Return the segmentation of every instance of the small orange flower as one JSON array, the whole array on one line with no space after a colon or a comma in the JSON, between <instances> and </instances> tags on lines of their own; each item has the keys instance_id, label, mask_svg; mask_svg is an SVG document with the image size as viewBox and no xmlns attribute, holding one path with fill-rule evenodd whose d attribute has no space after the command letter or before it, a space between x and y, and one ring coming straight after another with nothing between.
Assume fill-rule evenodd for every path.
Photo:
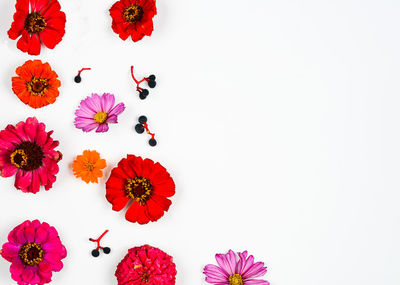
<instances>
[{"instance_id":1,"label":"small orange flower","mask_svg":"<svg viewBox=\"0 0 400 285\"><path fill-rule=\"evenodd\" d=\"M74 174L77 178L80 178L87 183L91 182L92 183L98 183L98 178L103 176L102 168L103 170L106 166L106 161L100 158L100 154L96 151L85 150L82 155L78 155L74 161L72 165L72 169Z\"/></svg>"},{"instance_id":2,"label":"small orange flower","mask_svg":"<svg viewBox=\"0 0 400 285\"><path fill-rule=\"evenodd\" d=\"M59 95L59 88L61 84L55 71L53 71L48 63L43 63L39 60L28 60L21 66L16 69L17 76L12 78L12 90L22 102L36 109L54 103Z\"/></svg>"}]
</instances>

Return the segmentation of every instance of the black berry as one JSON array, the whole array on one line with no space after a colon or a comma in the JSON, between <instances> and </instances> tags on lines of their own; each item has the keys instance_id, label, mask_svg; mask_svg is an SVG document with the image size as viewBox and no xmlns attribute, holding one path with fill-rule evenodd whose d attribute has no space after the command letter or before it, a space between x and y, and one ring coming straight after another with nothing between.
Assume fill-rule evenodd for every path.
<instances>
[{"instance_id":1,"label":"black berry","mask_svg":"<svg viewBox=\"0 0 400 285\"><path fill-rule=\"evenodd\" d=\"M144 90L141 90L139 94L139 98L143 100L147 98L146 97L149 95L149 91L146 89L142 89Z\"/></svg>"},{"instance_id":2,"label":"black berry","mask_svg":"<svg viewBox=\"0 0 400 285\"><path fill-rule=\"evenodd\" d=\"M156 81L155 80L152 80L148 81L148 86L151 88L155 88L156 86Z\"/></svg>"},{"instance_id":3,"label":"black berry","mask_svg":"<svg viewBox=\"0 0 400 285\"><path fill-rule=\"evenodd\" d=\"M105 254L109 254L111 251L111 249L109 247L105 247L104 249L103 247L103 251Z\"/></svg>"},{"instance_id":4,"label":"black berry","mask_svg":"<svg viewBox=\"0 0 400 285\"><path fill-rule=\"evenodd\" d=\"M157 145L157 141L154 139L150 139L149 141L149 145L153 147Z\"/></svg>"},{"instance_id":5,"label":"black berry","mask_svg":"<svg viewBox=\"0 0 400 285\"><path fill-rule=\"evenodd\" d=\"M140 93L146 96L149 95L149 91L146 89L144 89L140 91Z\"/></svg>"},{"instance_id":6,"label":"black berry","mask_svg":"<svg viewBox=\"0 0 400 285\"><path fill-rule=\"evenodd\" d=\"M94 249L91 253L93 257L98 257L100 253L97 249Z\"/></svg>"},{"instance_id":7,"label":"black berry","mask_svg":"<svg viewBox=\"0 0 400 285\"><path fill-rule=\"evenodd\" d=\"M135 131L140 134L142 134L144 132L144 128L143 128L142 124L137 124L135 127Z\"/></svg>"},{"instance_id":8,"label":"black berry","mask_svg":"<svg viewBox=\"0 0 400 285\"><path fill-rule=\"evenodd\" d=\"M76 83L80 83L81 82L81 78L80 75L76 75L78 76L75 76L74 80Z\"/></svg>"},{"instance_id":9,"label":"black berry","mask_svg":"<svg viewBox=\"0 0 400 285\"><path fill-rule=\"evenodd\" d=\"M151 75L147 78L151 81L155 81L156 77L156 76L152 74L153 75Z\"/></svg>"},{"instance_id":10,"label":"black berry","mask_svg":"<svg viewBox=\"0 0 400 285\"><path fill-rule=\"evenodd\" d=\"M140 116L139 119L139 123L143 124L147 122L147 117L145 116Z\"/></svg>"}]
</instances>

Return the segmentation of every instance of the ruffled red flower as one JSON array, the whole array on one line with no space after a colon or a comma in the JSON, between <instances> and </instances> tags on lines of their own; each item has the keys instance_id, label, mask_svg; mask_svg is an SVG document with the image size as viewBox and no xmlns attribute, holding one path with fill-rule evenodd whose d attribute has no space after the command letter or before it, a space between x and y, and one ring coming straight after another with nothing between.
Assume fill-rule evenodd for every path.
<instances>
[{"instance_id":1,"label":"ruffled red flower","mask_svg":"<svg viewBox=\"0 0 400 285\"><path fill-rule=\"evenodd\" d=\"M171 256L159 249L148 245L145 245L140 247L136 247L129 249L128 253L118 265L115 274L118 281L118 285L174 285L177 273L175 265Z\"/></svg>"},{"instance_id":2,"label":"ruffled red flower","mask_svg":"<svg viewBox=\"0 0 400 285\"><path fill-rule=\"evenodd\" d=\"M12 125L8 125L5 129L0 132L0 175L3 177L10 177L16 174L14 186L24 192L36 193L40 190L40 186L44 186L46 191L51 189L53 184L56 180L56 175L59 170L58 163L62 157L61 152L54 150L60 143L50 137L54 131L46 132L44 123L39 123L36 118L29 118L25 121L19 122L16 126Z\"/></svg>"},{"instance_id":3,"label":"ruffled red flower","mask_svg":"<svg viewBox=\"0 0 400 285\"><path fill-rule=\"evenodd\" d=\"M122 40L126 40L130 35L134 42L141 40L145 36L151 36L153 29L153 18L157 13L156 4L156 0L122 0L117 2L111 7L109 11L112 18L112 28L115 33L117 33Z\"/></svg>"},{"instance_id":4,"label":"ruffled red flower","mask_svg":"<svg viewBox=\"0 0 400 285\"><path fill-rule=\"evenodd\" d=\"M52 49L61 41L65 33L65 28L66 18L65 13L60 10L61 6L57 0L17 0L15 7L16 11L13 17L14 20L8 33L9 37L14 40L18 39L17 46L22 52L27 52L31 55L39 55L41 50L41 44L43 43L47 48Z\"/></svg>"},{"instance_id":5,"label":"ruffled red flower","mask_svg":"<svg viewBox=\"0 0 400 285\"><path fill-rule=\"evenodd\" d=\"M140 224L146 224L151 221L154 222L161 218L169 208L172 202L167 198L175 195L175 185L173 180L170 175L162 165L149 159L144 160L140 157L132 155L127 155L127 158L123 158L119 163L117 167L113 169L109 178L106 184L106 198L113 206L113 211L121 211L131 200L132 203L127 211L125 216L128 221L133 222L137 222Z\"/></svg>"}]
</instances>

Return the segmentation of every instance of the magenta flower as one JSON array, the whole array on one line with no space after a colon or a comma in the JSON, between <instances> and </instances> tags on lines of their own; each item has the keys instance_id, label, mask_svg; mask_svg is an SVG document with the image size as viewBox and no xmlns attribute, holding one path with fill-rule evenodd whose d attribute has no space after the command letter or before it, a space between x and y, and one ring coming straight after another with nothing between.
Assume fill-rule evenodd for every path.
<instances>
[{"instance_id":1,"label":"magenta flower","mask_svg":"<svg viewBox=\"0 0 400 285\"><path fill-rule=\"evenodd\" d=\"M10 270L12 279L16 281L19 285L42 285L51 282L52 274L53 271L58 272L63 268L63 264L61 260L67 256L67 252L65 248L62 244L55 228L50 226L46 223L42 223L37 220L31 221L25 221L9 233L8 238L8 242L2 246L1 256L11 263Z\"/></svg>"},{"instance_id":2,"label":"magenta flower","mask_svg":"<svg viewBox=\"0 0 400 285\"><path fill-rule=\"evenodd\" d=\"M222 285L269 285L269 282L264 280L256 279L254 278L260 277L266 274L267 270L263 262L254 263L254 258L252 255L247 258L247 251L235 254L231 249L227 254L216 254L216 260L219 266L210 264L204 267L204 271L207 283ZM237 257L238 254L239 260Z\"/></svg>"},{"instance_id":3,"label":"magenta flower","mask_svg":"<svg viewBox=\"0 0 400 285\"><path fill-rule=\"evenodd\" d=\"M125 107L123 103L120 103L114 106L115 102L115 98L113 94L104 93L101 97L97 94L92 94L92 96L85 99L81 101L79 108L75 112L76 117L74 123L77 129L81 129L85 132L89 132L96 128L96 132L107 132L109 128L108 125L110 123L118 123L117 119L118 115L124 111Z\"/></svg>"},{"instance_id":4,"label":"magenta flower","mask_svg":"<svg viewBox=\"0 0 400 285\"><path fill-rule=\"evenodd\" d=\"M62 153L54 149L60 144L51 137L53 131L46 132L44 123L39 123L35 117L20 122L16 125L8 125L4 130L0 131L0 175L3 177L10 177L15 175L15 187L24 192L35 193L39 192L40 186L44 186L46 191L51 189L53 184L56 180L56 175L59 170L58 163L62 157Z\"/></svg>"}]
</instances>

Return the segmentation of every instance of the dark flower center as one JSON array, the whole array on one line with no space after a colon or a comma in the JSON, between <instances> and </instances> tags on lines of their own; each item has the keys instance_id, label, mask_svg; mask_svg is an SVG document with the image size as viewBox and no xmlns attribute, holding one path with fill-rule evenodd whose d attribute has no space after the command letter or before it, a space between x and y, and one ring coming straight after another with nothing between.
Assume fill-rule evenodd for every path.
<instances>
[{"instance_id":1,"label":"dark flower center","mask_svg":"<svg viewBox=\"0 0 400 285\"><path fill-rule=\"evenodd\" d=\"M29 171L37 169L42 166L42 162L44 155L42 148L34 142L27 141L18 145L15 150L11 153L10 158L10 162L17 167L25 171Z\"/></svg>"},{"instance_id":2,"label":"dark flower center","mask_svg":"<svg viewBox=\"0 0 400 285\"><path fill-rule=\"evenodd\" d=\"M41 32L45 28L47 24L44 18L40 13L36 12L32 12L26 17L24 25L25 30L26 30L31 34L37 33Z\"/></svg>"},{"instance_id":3,"label":"dark flower center","mask_svg":"<svg viewBox=\"0 0 400 285\"><path fill-rule=\"evenodd\" d=\"M152 185L148 179L143 177L135 177L134 179L130 179L130 178L126 180L125 188L127 196L133 199L139 203L144 204L150 198L152 191Z\"/></svg>"},{"instance_id":4,"label":"dark flower center","mask_svg":"<svg viewBox=\"0 0 400 285\"><path fill-rule=\"evenodd\" d=\"M148 272L144 272L141 277L143 283L148 283L150 280L150 274Z\"/></svg>"},{"instance_id":5,"label":"dark flower center","mask_svg":"<svg viewBox=\"0 0 400 285\"><path fill-rule=\"evenodd\" d=\"M48 88L49 84L47 79L33 77L31 81L29 81L26 83L28 91L35 96L43 96L44 91Z\"/></svg>"},{"instance_id":6,"label":"dark flower center","mask_svg":"<svg viewBox=\"0 0 400 285\"><path fill-rule=\"evenodd\" d=\"M125 9L123 14L127 22L135 23L141 20L143 17L144 12L142 7L137 5L131 5Z\"/></svg>"},{"instance_id":7,"label":"dark flower center","mask_svg":"<svg viewBox=\"0 0 400 285\"><path fill-rule=\"evenodd\" d=\"M41 244L35 243L27 243L23 246L22 246L19 252L19 256L21 260L25 265L30 266L36 266L43 260L44 252L42 248Z\"/></svg>"},{"instance_id":8,"label":"dark flower center","mask_svg":"<svg viewBox=\"0 0 400 285\"><path fill-rule=\"evenodd\" d=\"M238 274L234 274L229 277L229 285L242 285L244 284L242 276Z\"/></svg>"}]
</instances>

